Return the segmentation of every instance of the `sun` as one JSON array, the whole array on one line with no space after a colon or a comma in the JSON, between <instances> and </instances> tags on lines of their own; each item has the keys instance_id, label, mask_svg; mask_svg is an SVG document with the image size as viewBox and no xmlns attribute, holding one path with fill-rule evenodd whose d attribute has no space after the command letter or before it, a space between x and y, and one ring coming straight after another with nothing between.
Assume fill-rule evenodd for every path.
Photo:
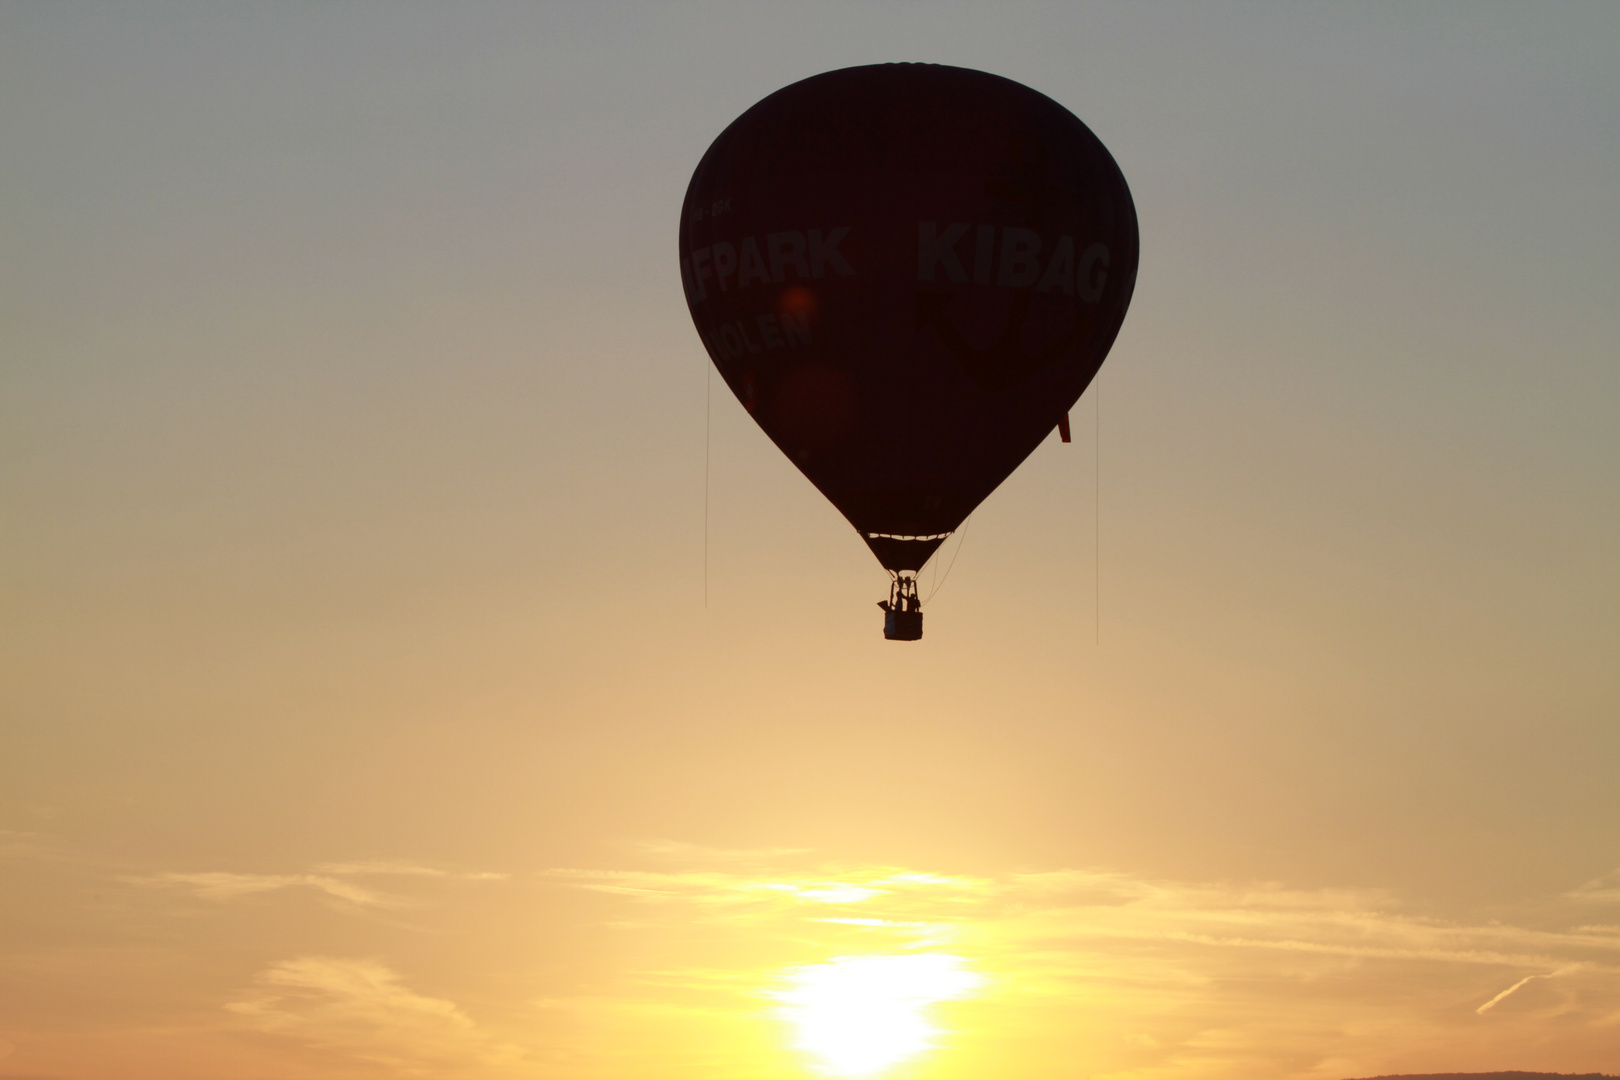
<instances>
[{"instance_id":1,"label":"sun","mask_svg":"<svg viewBox=\"0 0 1620 1080\"><path fill-rule=\"evenodd\" d=\"M823 963L788 969L786 987L772 994L780 1002L778 1013L794 1030L794 1044L812 1067L828 1076L858 1080L875 1076L932 1048L941 1032L927 1013L930 1005L969 994L983 982L981 977L967 970L961 957L935 953L838 957Z\"/></svg>"}]
</instances>

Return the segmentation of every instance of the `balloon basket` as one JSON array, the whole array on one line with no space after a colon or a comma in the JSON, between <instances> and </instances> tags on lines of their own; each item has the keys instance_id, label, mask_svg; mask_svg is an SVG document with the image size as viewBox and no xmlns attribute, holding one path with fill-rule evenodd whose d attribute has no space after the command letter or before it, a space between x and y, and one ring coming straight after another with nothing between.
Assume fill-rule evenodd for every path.
<instances>
[{"instance_id":1,"label":"balloon basket","mask_svg":"<svg viewBox=\"0 0 1620 1080\"><path fill-rule=\"evenodd\" d=\"M885 611L884 637L888 640L913 641L922 638L922 614L915 576L907 574L897 575L892 585L889 600L878 603Z\"/></svg>"}]
</instances>

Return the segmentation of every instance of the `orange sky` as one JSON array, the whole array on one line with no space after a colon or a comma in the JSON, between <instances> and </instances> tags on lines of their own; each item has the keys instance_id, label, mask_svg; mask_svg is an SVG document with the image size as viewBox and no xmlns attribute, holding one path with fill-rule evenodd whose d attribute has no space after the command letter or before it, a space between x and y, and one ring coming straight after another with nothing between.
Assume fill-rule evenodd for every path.
<instances>
[{"instance_id":1,"label":"orange sky","mask_svg":"<svg viewBox=\"0 0 1620 1080\"><path fill-rule=\"evenodd\" d=\"M1620 18L1612 6L825 5L18 6L0 12L0 1078L90 1080L429 1077L528 1080L1075 1078L1269 1080L1468 1070L1620 1071L1619 652L1620 282ZM711 138L758 97L822 69L898 58L994 70L1056 97L1098 132L1132 184L1143 232L1134 308L1067 445L1050 439L973 517L918 645L881 639L886 577L854 534L715 383L706 436L703 355L681 301L674 230L686 179Z\"/></svg>"}]
</instances>

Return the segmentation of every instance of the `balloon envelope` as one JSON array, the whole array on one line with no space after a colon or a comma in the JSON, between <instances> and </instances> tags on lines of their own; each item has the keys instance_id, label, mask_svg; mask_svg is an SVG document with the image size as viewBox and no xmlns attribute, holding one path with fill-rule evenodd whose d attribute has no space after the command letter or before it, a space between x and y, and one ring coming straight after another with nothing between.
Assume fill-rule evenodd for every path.
<instances>
[{"instance_id":1,"label":"balloon envelope","mask_svg":"<svg viewBox=\"0 0 1620 1080\"><path fill-rule=\"evenodd\" d=\"M846 517L890 571L915 571L979 503L1044 439L1091 382L1119 330L1134 287L1138 255L1137 221L1125 179L1103 144L1068 110L1026 86L988 73L937 65L885 64L831 71L783 88L747 110L714 141L692 176L680 222L680 261L690 311L709 354L728 386L772 440Z\"/></svg>"}]
</instances>

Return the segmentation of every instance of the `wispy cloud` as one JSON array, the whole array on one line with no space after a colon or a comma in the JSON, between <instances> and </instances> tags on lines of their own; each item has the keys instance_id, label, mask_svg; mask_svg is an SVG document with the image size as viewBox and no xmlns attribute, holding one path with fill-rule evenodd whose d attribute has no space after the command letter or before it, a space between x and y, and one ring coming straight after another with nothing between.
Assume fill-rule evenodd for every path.
<instances>
[{"instance_id":1,"label":"wispy cloud","mask_svg":"<svg viewBox=\"0 0 1620 1080\"><path fill-rule=\"evenodd\" d=\"M251 895L289 889L310 889L341 901L359 906L390 908L409 906L411 901L377 892L333 876L317 874L251 874L215 871L187 873L174 872L123 878L126 882L138 885L178 889L205 900L226 901Z\"/></svg>"},{"instance_id":2,"label":"wispy cloud","mask_svg":"<svg viewBox=\"0 0 1620 1080\"><path fill-rule=\"evenodd\" d=\"M759 908L863 904L881 899L892 905L906 906L925 897L932 901L947 893L952 900L969 897L982 889L987 882L887 868L871 868L805 872L717 870L649 871L560 868L549 872L551 877L580 888L655 902L677 902L716 907Z\"/></svg>"},{"instance_id":3,"label":"wispy cloud","mask_svg":"<svg viewBox=\"0 0 1620 1080\"><path fill-rule=\"evenodd\" d=\"M506 880L511 876L505 873L487 872L460 872L400 860L362 860L356 861L318 864L313 870L318 873L352 876L383 876L418 877L478 881L493 881Z\"/></svg>"},{"instance_id":4,"label":"wispy cloud","mask_svg":"<svg viewBox=\"0 0 1620 1080\"><path fill-rule=\"evenodd\" d=\"M1483 1015L1504 1000L1533 981L1550 977L1545 975L1532 974L1518 980L1483 1004L1475 1010L1477 1015Z\"/></svg>"},{"instance_id":5,"label":"wispy cloud","mask_svg":"<svg viewBox=\"0 0 1620 1080\"><path fill-rule=\"evenodd\" d=\"M259 1030L385 1066L398 1075L465 1075L467 1070L516 1057L516 1051L491 1039L453 1002L415 992L391 969L377 960L308 956L273 963L257 976L255 989L225 1006Z\"/></svg>"},{"instance_id":6,"label":"wispy cloud","mask_svg":"<svg viewBox=\"0 0 1620 1080\"><path fill-rule=\"evenodd\" d=\"M983 982L939 1006L943 1050L916 1075L946 1078L1016 1074L1023 1080L1114 1074L1137 1080L1305 1080L1499 1067L1502 1061L1568 1072L1612 1071L1620 1016L1620 928L1606 904L1614 874L1490 917L1443 916L1385 890L1157 879L1090 867L963 875L912 866L833 863L796 849L718 850L660 843L617 865L558 869L514 889L489 889L502 876L404 860L340 860L282 872L171 871L130 878L149 898L129 911L217 905L220 915L192 928L239 947L238 928L252 925L263 966L249 988L208 1003L230 1039L251 1026L264 1052L320 1061L327 1076L558 1077L579 1080L656 1076L726 1080L776 1080L803 1075L772 994L807 970L866 970L847 958L952 957ZM343 915L339 921L312 925L299 894ZM443 943L452 940L476 960L447 962ZM432 986L401 971L433 972ZM489 958L511 958L498 973Z\"/></svg>"},{"instance_id":7,"label":"wispy cloud","mask_svg":"<svg viewBox=\"0 0 1620 1080\"><path fill-rule=\"evenodd\" d=\"M1592 905L1613 905L1620 906L1620 868L1586 883L1566 894L1566 899L1580 903Z\"/></svg>"},{"instance_id":8,"label":"wispy cloud","mask_svg":"<svg viewBox=\"0 0 1620 1080\"><path fill-rule=\"evenodd\" d=\"M647 840L634 845L637 851L658 860L690 864L697 862L705 865L770 864L811 853L810 849L789 847L735 848L720 848L670 840Z\"/></svg>"},{"instance_id":9,"label":"wispy cloud","mask_svg":"<svg viewBox=\"0 0 1620 1080\"><path fill-rule=\"evenodd\" d=\"M322 864L304 872L277 874L246 873L229 871L169 872L123 877L124 882L149 887L174 889L204 900L223 902L254 895L287 890L310 890L346 904L364 908L395 909L419 906L424 900L379 890L352 879L371 877L387 877L441 881L506 881L507 874L456 872L413 863L381 860Z\"/></svg>"},{"instance_id":10,"label":"wispy cloud","mask_svg":"<svg viewBox=\"0 0 1620 1080\"><path fill-rule=\"evenodd\" d=\"M1106 870L1071 869L986 876L946 875L889 866L832 866L791 857L772 865L703 864L645 869L558 869L552 879L635 907L639 929L710 924L756 942L771 938L777 955L798 948L797 963L848 955L946 948L989 976L989 989L963 1013L1012 1008L1006 1018L1052 1010L1100 1023L1090 1037L1116 1050L1087 1064L1086 1071L1133 1070L1140 1075L1347 1075L1432 1070L1393 1056L1395 1046L1477 1045L1487 1061L1490 1046L1549 1049L1537 1060L1582 1065L1620 1028L1620 931L1583 921L1612 885L1607 877L1535 909L1524 921L1448 919L1411 910L1395 895L1376 889L1300 889L1272 883L1194 883L1146 879ZM690 990L713 986L708 963L694 957ZM663 962L658 985L675 986L680 968Z\"/></svg>"},{"instance_id":11,"label":"wispy cloud","mask_svg":"<svg viewBox=\"0 0 1620 1080\"><path fill-rule=\"evenodd\" d=\"M1384 890L1300 890L1272 884L1221 885L1147 881L1108 871L1069 870L988 877L953 876L880 867L818 868L806 870L781 869L765 874L709 869L677 871L557 869L550 875L573 886L643 901L687 904L739 914L756 908L799 909L807 906L860 908L836 921L896 927L958 926L965 934L992 925L1002 942L1072 943L1082 939L1156 941L1234 949L1283 951L1371 959L1562 967L1575 955L1588 964L1620 958L1620 933L1600 925L1552 931L1500 923L1460 923L1405 913Z\"/></svg>"}]
</instances>

